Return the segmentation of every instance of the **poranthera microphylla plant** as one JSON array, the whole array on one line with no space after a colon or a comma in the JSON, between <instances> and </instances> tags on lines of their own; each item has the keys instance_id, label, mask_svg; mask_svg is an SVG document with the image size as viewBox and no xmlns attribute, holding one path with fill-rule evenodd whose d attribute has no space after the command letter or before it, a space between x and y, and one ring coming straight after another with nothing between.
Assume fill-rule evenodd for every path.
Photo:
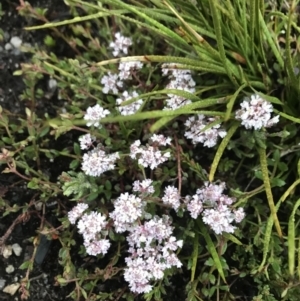
<instances>
[{"instance_id":1,"label":"poranthera microphylla plant","mask_svg":"<svg viewBox=\"0 0 300 301\"><path fill-rule=\"evenodd\" d=\"M299 69L297 27L299 1L219 1L215 0L189 1L166 0L156 1L112 0L89 1L67 0L66 4L76 18L32 27L28 30L46 29L63 38L76 53L71 58L57 53L55 49L38 51L18 74L25 77L27 89L22 97L33 111L21 130L2 118L2 143L19 165L14 166L8 161L10 172L16 172L15 168L26 170L28 187L43 192L42 198L63 197L54 215L62 218L59 259L64 272L56 277L57 282L73 290L71 297L75 300L190 300L286 300L297 301L300 289L298 222L300 171ZM42 174L32 171L31 160L39 159L41 150L52 161L67 156L71 161L68 172L63 172L59 183L50 184L57 190L50 195L47 174L40 182L35 179ZM63 104L55 109L59 115L36 121L34 109L41 96L40 84L49 77L56 81L59 101ZM25 1L23 6L24 15L47 23L47 12L35 10ZM67 138L63 150L49 149L47 138ZM31 137L18 143L19 133L28 133ZM21 163L24 152L30 163ZM77 140L77 129L85 135ZM16 209L7 205L6 211ZM36 152L32 158L32 145Z\"/></svg>"},{"instance_id":2,"label":"poranthera microphylla plant","mask_svg":"<svg viewBox=\"0 0 300 301\"><path fill-rule=\"evenodd\" d=\"M95 256L99 254L106 255L111 245L107 234L112 230L125 235L128 245L124 278L128 283L131 291L135 293L149 293L153 288L153 282L163 279L165 270L175 267L179 268L183 265L177 255L178 250L182 247L184 242L174 237L171 217L164 214L160 216L149 212L149 200L154 198L155 191L153 180L146 177L142 180L132 178L132 191L123 193L113 201L114 209L107 214L90 210L86 203L78 203L68 214L68 218L71 224L76 224L79 232L83 237L87 254ZM177 187L172 185L166 186L162 195L155 195L157 202L175 212L188 212L192 219L201 218L203 222L218 235L225 233L233 233L240 222L244 219L245 215L243 208L234 206L236 199L225 194L226 184L222 182L210 183L206 181L203 186L198 188L195 194L183 196ZM116 153L107 153L99 140L89 134L79 137L81 150L87 151L83 156L82 169L86 175L97 177L106 172L115 168L117 160L124 160L126 156L137 163L137 168L153 170L171 160L176 160L172 138L159 134L153 134L145 145L141 140L134 141L130 146L128 155ZM235 116L245 128L258 130L270 127L279 121L279 116L271 117L273 109L271 104L255 93L241 103L241 109L237 110ZM227 133L221 122L207 128L211 123L219 119L202 115L197 115L187 118L185 124L186 130L184 136L195 144L200 143L209 148L214 147ZM110 72L102 77L103 93L119 94L121 90L125 85L123 81L130 79L132 70L138 70L144 66L140 61L119 64L119 74L114 74ZM190 70L181 69L179 64L162 64L162 74L169 77L170 81L166 88L186 91L190 93L195 92L195 83ZM117 111L122 115L129 115L137 113L144 101L140 99L128 105L120 106L122 102L138 96L138 91L125 91L116 100ZM97 104L88 108L84 117L87 126L102 128L101 119L110 115L110 111ZM114 56L128 53L128 48L132 43L131 39L116 33L114 42L110 43ZM164 110L174 110L192 102L188 99L168 93Z\"/></svg>"}]
</instances>

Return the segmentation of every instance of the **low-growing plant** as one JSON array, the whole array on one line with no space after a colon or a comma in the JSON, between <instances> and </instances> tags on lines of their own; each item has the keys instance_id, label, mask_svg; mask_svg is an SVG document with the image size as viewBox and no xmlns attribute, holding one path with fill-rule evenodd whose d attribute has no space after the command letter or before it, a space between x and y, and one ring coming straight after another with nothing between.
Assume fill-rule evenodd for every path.
<instances>
[{"instance_id":1,"label":"low-growing plant","mask_svg":"<svg viewBox=\"0 0 300 301\"><path fill-rule=\"evenodd\" d=\"M34 48L32 60L15 73L23 76L26 87L21 99L31 104L26 109L26 119L18 118L18 122L12 123L10 113L1 111L2 141L1 163L7 165L5 172L16 174L28 182L28 187L35 190L45 204L60 195L63 211L59 206L52 211L59 218L60 227L42 232L47 235L55 233L61 245L59 259L64 271L55 278L60 286L71 285L74 289L69 295L75 300L168 300L279 300L298 300L300 272L300 252L298 223L299 205L298 187L300 171L299 156L299 98L300 94L297 13L300 1L224 1L210 0L183 1L179 0L145 1L97 0L91 1L65 0L74 18L56 22L48 22L43 11L22 2L18 12L27 18L42 20L45 24L31 27L26 30L50 30L45 41L46 48ZM37 116L36 103L45 96L38 84L50 78L57 82L58 96L63 108L57 107L56 114ZM51 181L40 169L40 154L54 161L64 156L70 159L69 168L58 177L59 182ZM47 49L62 40L73 49L74 57L60 57ZM11 207L2 202L4 214L21 210L28 211L31 204ZM28 275L33 263L32 259L21 266L29 270L22 286L25 292L30 283ZM53 140L64 138L68 146L59 150Z\"/></svg>"}]
</instances>

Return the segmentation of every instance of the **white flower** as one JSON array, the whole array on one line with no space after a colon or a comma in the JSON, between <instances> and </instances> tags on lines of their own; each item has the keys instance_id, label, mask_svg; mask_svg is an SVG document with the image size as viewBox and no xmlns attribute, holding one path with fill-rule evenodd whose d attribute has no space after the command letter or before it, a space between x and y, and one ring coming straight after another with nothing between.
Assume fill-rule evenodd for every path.
<instances>
[{"instance_id":1,"label":"white flower","mask_svg":"<svg viewBox=\"0 0 300 301\"><path fill-rule=\"evenodd\" d=\"M78 222L77 226L80 234L82 234L85 240L90 240L95 238L96 234L101 232L106 226L107 224L106 217L100 213L93 211L92 212L83 214L79 221Z\"/></svg>"},{"instance_id":2,"label":"white flower","mask_svg":"<svg viewBox=\"0 0 300 301\"><path fill-rule=\"evenodd\" d=\"M145 167L149 167L153 170L155 168L160 164L167 161L171 155L171 153L169 152L162 153L160 149L157 147L160 145L165 145L170 143L171 139L167 137L167 138L162 135L156 135L154 134L152 138L150 136L149 142L153 144L154 145L141 146L141 142L138 140L133 143L130 147L130 156L133 160L134 159L138 158L138 164L139 164Z\"/></svg>"},{"instance_id":3,"label":"white flower","mask_svg":"<svg viewBox=\"0 0 300 301\"><path fill-rule=\"evenodd\" d=\"M202 201L206 202L208 204L213 205L217 204L218 201L220 201L221 197L224 197L223 192L225 190L226 186L227 185L223 182L219 183L221 184L217 184L206 182L205 182L203 187L202 188L197 190L197 194L201 197Z\"/></svg>"},{"instance_id":4,"label":"white flower","mask_svg":"<svg viewBox=\"0 0 300 301\"><path fill-rule=\"evenodd\" d=\"M100 120L103 118L105 118L110 113L107 109L103 109L99 104L94 105L96 106L90 107L88 108L84 117L84 121L85 119L87 122L87 126L92 126L92 125L96 127L101 128Z\"/></svg>"},{"instance_id":5,"label":"white flower","mask_svg":"<svg viewBox=\"0 0 300 301\"><path fill-rule=\"evenodd\" d=\"M181 107L189 104L192 103L191 100L189 100L183 97L176 95L168 94L169 98L167 99L166 100L166 105L164 108L164 110L175 110Z\"/></svg>"},{"instance_id":6,"label":"white flower","mask_svg":"<svg viewBox=\"0 0 300 301\"><path fill-rule=\"evenodd\" d=\"M119 198L116 199L114 203L114 212L110 213L110 217L114 220L114 226L117 233L128 231L134 226L138 219L142 217L145 214L144 209L146 202L142 201L140 198L128 193L122 193Z\"/></svg>"},{"instance_id":7,"label":"white flower","mask_svg":"<svg viewBox=\"0 0 300 301\"><path fill-rule=\"evenodd\" d=\"M195 83L192 77L190 70L179 69L181 64L176 64L170 63L172 64L163 64L162 69L163 75L168 75L171 80L166 87L168 89L172 89L185 91L191 93L195 93ZM191 103L191 100L184 98L184 97L172 94L168 94L169 97L166 101L166 105L164 110L174 110Z\"/></svg>"},{"instance_id":8,"label":"white flower","mask_svg":"<svg viewBox=\"0 0 300 301\"><path fill-rule=\"evenodd\" d=\"M137 154L141 153L143 151L142 147L139 146L141 146L141 142L140 140L136 140L132 145L131 143L130 150L130 156L132 159L136 159Z\"/></svg>"},{"instance_id":9,"label":"white flower","mask_svg":"<svg viewBox=\"0 0 300 301\"><path fill-rule=\"evenodd\" d=\"M127 55L128 53L128 47L132 45L132 40L129 38L122 36L120 32L117 32L115 35L115 41L110 43L109 46L109 47L113 49L113 54L115 57L119 55L121 52Z\"/></svg>"},{"instance_id":10,"label":"white flower","mask_svg":"<svg viewBox=\"0 0 300 301\"><path fill-rule=\"evenodd\" d=\"M184 135L186 138L191 139L193 144L201 143L205 146L210 148L216 145L219 137L224 138L227 133L224 129L222 129L220 124L217 124L203 131L203 129L216 120L215 118L210 118L206 119L205 116L200 114L200 115L190 117L185 123L185 125L189 130L186 131Z\"/></svg>"},{"instance_id":11,"label":"white flower","mask_svg":"<svg viewBox=\"0 0 300 301\"><path fill-rule=\"evenodd\" d=\"M244 210L240 208L236 210L228 207L235 202L235 198L230 197L222 193L225 189L225 183L223 182L218 184L206 182L203 187L197 190L196 194L191 197L189 196L186 197L187 210L189 211L192 218L197 219L202 212L202 218L204 223L208 225L216 234L221 234L224 232L229 233L233 233L236 227L231 224L234 222L239 223L243 219L245 215Z\"/></svg>"},{"instance_id":12,"label":"white flower","mask_svg":"<svg viewBox=\"0 0 300 301\"><path fill-rule=\"evenodd\" d=\"M233 233L236 227L230 224L234 221L232 213L227 206L221 206L215 209L205 209L203 212L203 222L211 227L216 234L222 234L222 232L231 233Z\"/></svg>"},{"instance_id":13,"label":"white flower","mask_svg":"<svg viewBox=\"0 0 300 301\"><path fill-rule=\"evenodd\" d=\"M143 103L143 99L139 99L125 106L118 106L118 110L120 111L121 115L131 115L137 112L140 108ZM138 93L135 91L134 91L130 94L126 91L124 91L122 95L124 97L116 99L117 104L119 105L123 103L123 102L135 97L138 97Z\"/></svg>"},{"instance_id":14,"label":"white flower","mask_svg":"<svg viewBox=\"0 0 300 301\"><path fill-rule=\"evenodd\" d=\"M151 140L152 142L156 142L159 144L157 145L163 146L170 145L171 143L171 139L170 137L166 137L162 135L153 134L150 138L149 140Z\"/></svg>"},{"instance_id":15,"label":"white flower","mask_svg":"<svg viewBox=\"0 0 300 301\"><path fill-rule=\"evenodd\" d=\"M137 293L146 293L152 290L151 280L152 281L163 279L165 270L174 267L180 268L182 264L175 253L178 248L182 247L183 241L179 240L172 236L173 228L169 217L165 215L161 218L156 216L150 220L133 228L127 238L128 243L130 247L128 252L132 255L124 259L127 265L124 272L124 278L129 283L130 291Z\"/></svg>"},{"instance_id":16,"label":"white flower","mask_svg":"<svg viewBox=\"0 0 300 301\"><path fill-rule=\"evenodd\" d=\"M133 183L133 191L142 193L143 194L150 194L154 193L154 187L152 185L152 180L150 179L146 179L141 182L138 180Z\"/></svg>"},{"instance_id":17,"label":"white flower","mask_svg":"<svg viewBox=\"0 0 300 301\"><path fill-rule=\"evenodd\" d=\"M118 68L119 70L119 77L121 80L125 80L130 78L133 70L141 69L143 67L143 63L142 63L139 61L133 61L131 62L122 62L120 63Z\"/></svg>"},{"instance_id":18,"label":"white flower","mask_svg":"<svg viewBox=\"0 0 300 301\"><path fill-rule=\"evenodd\" d=\"M93 142L97 139L93 136L92 137L89 133L87 134L86 134L80 137L79 140L80 144L80 148L83 150L88 149L92 146Z\"/></svg>"},{"instance_id":19,"label":"white flower","mask_svg":"<svg viewBox=\"0 0 300 301\"><path fill-rule=\"evenodd\" d=\"M115 161L120 158L118 153L108 154L107 154L102 150L98 148L96 148L83 155L82 169L85 173L86 174L92 176L99 176L103 173L109 170L111 170L115 168Z\"/></svg>"},{"instance_id":20,"label":"white flower","mask_svg":"<svg viewBox=\"0 0 300 301\"><path fill-rule=\"evenodd\" d=\"M190 199L187 205L187 210L189 211L192 218L197 219L199 215L203 210L203 207L201 198L196 194Z\"/></svg>"},{"instance_id":21,"label":"white flower","mask_svg":"<svg viewBox=\"0 0 300 301\"><path fill-rule=\"evenodd\" d=\"M104 94L108 94L110 90L113 94L117 94L118 92L118 87L123 87L123 82L119 80L118 81L118 76L117 74L113 74L110 72L108 72L108 75L103 76L101 80L101 82L104 86L102 90L102 91Z\"/></svg>"},{"instance_id":22,"label":"white flower","mask_svg":"<svg viewBox=\"0 0 300 301\"><path fill-rule=\"evenodd\" d=\"M73 207L71 211L68 212L68 218L71 224L75 224L77 219L80 218L83 213L88 207L88 205L83 203L79 203L74 207Z\"/></svg>"},{"instance_id":23,"label":"white flower","mask_svg":"<svg viewBox=\"0 0 300 301\"><path fill-rule=\"evenodd\" d=\"M110 246L110 242L106 239L102 239L101 236L107 235L107 231L106 228L107 224L106 217L100 213L93 211L88 213L82 214L89 206L81 203L76 206L68 213L68 218L73 225L79 217L80 218L77 225L78 232L83 235L84 242L84 246L86 247L87 254L95 256L99 254L106 254Z\"/></svg>"},{"instance_id":24,"label":"white flower","mask_svg":"<svg viewBox=\"0 0 300 301\"><path fill-rule=\"evenodd\" d=\"M279 115L275 116L276 117L271 118L271 113L273 112L273 108L272 104L267 101L257 94L253 94L250 99L245 97L245 100L240 104L241 108L240 110L236 111L236 119L241 120L241 124L247 129L254 128L256 131L262 128L266 128L270 127L279 122Z\"/></svg>"},{"instance_id":25,"label":"white flower","mask_svg":"<svg viewBox=\"0 0 300 301\"><path fill-rule=\"evenodd\" d=\"M239 208L233 212L234 214L234 218L237 224L238 223L239 223L244 219L245 215L244 209L240 207L241 208Z\"/></svg>"},{"instance_id":26,"label":"white flower","mask_svg":"<svg viewBox=\"0 0 300 301\"><path fill-rule=\"evenodd\" d=\"M179 192L177 188L173 186L168 186L165 188L164 195L162 198L163 203L169 205L176 211L177 211L180 205L180 197Z\"/></svg>"},{"instance_id":27,"label":"white flower","mask_svg":"<svg viewBox=\"0 0 300 301\"><path fill-rule=\"evenodd\" d=\"M163 153L159 150L154 147L150 146L147 147L146 146L138 159L138 164L142 165L144 167L149 167L153 170L154 169L159 165L167 161L171 155L170 152L167 152Z\"/></svg>"},{"instance_id":28,"label":"white flower","mask_svg":"<svg viewBox=\"0 0 300 301\"><path fill-rule=\"evenodd\" d=\"M186 69L182 69L180 64L172 63L165 63L163 64L162 65L162 72L164 76L169 75L169 77L174 78L186 76L190 76L191 75L191 71Z\"/></svg>"},{"instance_id":29,"label":"white flower","mask_svg":"<svg viewBox=\"0 0 300 301\"><path fill-rule=\"evenodd\" d=\"M110 247L111 246L110 242L106 239L93 239L95 240L88 241L84 240L84 245L86 249L87 254L94 256L96 256L100 254L105 255Z\"/></svg>"}]
</instances>

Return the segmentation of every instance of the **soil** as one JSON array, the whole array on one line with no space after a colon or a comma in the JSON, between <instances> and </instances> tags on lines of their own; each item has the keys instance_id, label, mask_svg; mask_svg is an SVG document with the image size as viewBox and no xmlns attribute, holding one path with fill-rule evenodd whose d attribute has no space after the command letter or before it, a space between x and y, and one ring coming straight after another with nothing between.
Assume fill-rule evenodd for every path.
<instances>
[{"instance_id":1,"label":"soil","mask_svg":"<svg viewBox=\"0 0 300 301\"><path fill-rule=\"evenodd\" d=\"M13 296L2 291L4 287L20 282L26 275L27 269L19 269L23 262L31 258L35 258L34 266L29 276L30 282L28 301L47 301L72 300L67 297L73 289L73 286L61 287L55 284L55 276L62 273L62 268L58 262L58 255L60 244L56 240L50 241L42 236L38 236L36 232L41 222L39 214L33 211L28 216L22 215L20 211L0 218L0 248L18 243L22 249L20 256L13 254L7 258L0 256L0 300L21 300L21 292L17 291ZM5 46L13 36L20 37L23 43L42 44L46 32L26 32L23 27L39 23L22 17L18 14L17 8L20 2L16 0L3 0L2 5L3 15L0 20L0 28L4 33L4 38L0 43L0 105L5 109L15 114L24 114L25 105L19 97L25 87L22 77L12 75L15 71L20 69L20 64L27 62L30 58L30 54L6 50ZM12 205L14 204L21 205L35 197L36 191L28 189L26 183L18 177L10 174L0 174L0 196ZM68 9L61 0L28 0L33 7L48 8L47 17L51 19L62 13L68 13ZM56 162L52 164L45 160L43 168L56 178L62 171L66 169L65 164L70 162ZM51 206L48 206L46 214L47 222L55 223L51 215ZM34 256L33 239L40 239L36 255ZM50 105L45 106L41 105L41 110L51 114L53 109ZM64 49L64 45L60 44L60 48L55 52L59 55L68 50ZM14 266L14 271L8 274L6 270L9 265ZM6 167L2 164L0 172Z\"/></svg>"}]
</instances>

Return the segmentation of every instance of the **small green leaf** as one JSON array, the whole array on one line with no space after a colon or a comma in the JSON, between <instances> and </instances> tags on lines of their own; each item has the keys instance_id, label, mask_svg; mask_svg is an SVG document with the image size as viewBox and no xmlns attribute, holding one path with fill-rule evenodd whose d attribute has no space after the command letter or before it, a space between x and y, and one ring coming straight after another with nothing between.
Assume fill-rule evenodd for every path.
<instances>
[{"instance_id":1,"label":"small green leaf","mask_svg":"<svg viewBox=\"0 0 300 301\"><path fill-rule=\"evenodd\" d=\"M207 228L200 219L197 219L197 223L204 238L206 242L206 246L214 262L214 265L217 269L222 279L225 283L227 283L225 277L221 261L219 256L214 245L210 236L207 230Z\"/></svg>"},{"instance_id":2,"label":"small green leaf","mask_svg":"<svg viewBox=\"0 0 300 301\"><path fill-rule=\"evenodd\" d=\"M13 72L14 77L15 76L18 76L23 75L23 70L17 70Z\"/></svg>"},{"instance_id":3,"label":"small green leaf","mask_svg":"<svg viewBox=\"0 0 300 301\"><path fill-rule=\"evenodd\" d=\"M28 269L29 265L30 267L31 262L30 261L26 261L24 262L23 262L19 268L19 269L24 270L24 269Z\"/></svg>"},{"instance_id":4,"label":"small green leaf","mask_svg":"<svg viewBox=\"0 0 300 301\"><path fill-rule=\"evenodd\" d=\"M47 35L44 39L44 41L45 45L51 47L55 46L56 42L50 35Z\"/></svg>"},{"instance_id":5,"label":"small green leaf","mask_svg":"<svg viewBox=\"0 0 300 301\"><path fill-rule=\"evenodd\" d=\"M289 219L288 226L288 261L289 271L290 277L294 278L295 266L295 256L296 252L295 243L295 214L297 210L300 205L300 200L299 198L294 206L294 207Z\"/></svg>"}]
</instances>

